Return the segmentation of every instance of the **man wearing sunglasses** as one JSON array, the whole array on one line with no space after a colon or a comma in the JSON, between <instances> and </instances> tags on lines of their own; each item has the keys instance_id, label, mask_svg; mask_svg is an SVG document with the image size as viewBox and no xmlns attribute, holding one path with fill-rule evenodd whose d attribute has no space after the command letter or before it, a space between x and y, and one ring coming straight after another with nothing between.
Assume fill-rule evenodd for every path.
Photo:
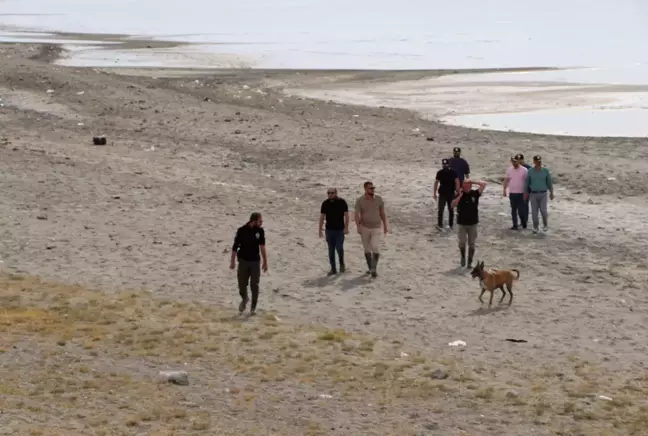
<instances>
[{"instance_id":1,"label":"man wearing sunglasses","mask_svg":"<svg viewBox=\"0 0 648 436\"><path fill-rule=\"evenodd\" d=\"M337 252L340 266L339 271L341 273L345 272L344 253L343 245L346 233L348 235L349 223L348 206L346 201L338 196L337 189L330 187L327 191L327 199L322 203L319 224L319 236L321 239L324 235L322 229L325 220L326 224L325 231L331 269L328 274L329 276L337 274L335 253Z\"/></svg>"},{"instance_id":2,"label":"man wearing sunglasses","mask_svg":"<svg viewBox=\"0 0 648 436\"><path fill-rule=\"evenodd\" d=\"M384 208L384 202L381 196L375 194L375 188L372 182L368 181L364 183L364 195L357 199L355 206L355 221L358 231L361 236L366 261L369 269L367 273L373 277L377 277L377 265L380 255L381 231L380 227L382 223L384 235L388 232L387 220Z\"/></svg>"}]
</instances>

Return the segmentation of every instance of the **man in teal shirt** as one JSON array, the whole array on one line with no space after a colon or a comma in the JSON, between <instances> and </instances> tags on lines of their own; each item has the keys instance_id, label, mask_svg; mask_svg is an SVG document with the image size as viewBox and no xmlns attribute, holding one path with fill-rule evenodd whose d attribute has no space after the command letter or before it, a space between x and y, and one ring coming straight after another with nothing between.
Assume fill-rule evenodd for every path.
<instances>
[{"instance_id":1,"label":"man in teal shirt","mask_svg":"<svg viewBox=\"0 0 648 436\"><path fill-rule=\"evenodd\" d=\"M542 166L542 159L540 155L533 156L534 167L528 170L527 175L525 193L525 200L530 200L533 226L533 232L537 234L539 226L538 211L542 214L543 231L548 231L547 191L549 191L551 200L554 199L553 185L551 175L548 169Z\"/></svg>"}]
</instances>

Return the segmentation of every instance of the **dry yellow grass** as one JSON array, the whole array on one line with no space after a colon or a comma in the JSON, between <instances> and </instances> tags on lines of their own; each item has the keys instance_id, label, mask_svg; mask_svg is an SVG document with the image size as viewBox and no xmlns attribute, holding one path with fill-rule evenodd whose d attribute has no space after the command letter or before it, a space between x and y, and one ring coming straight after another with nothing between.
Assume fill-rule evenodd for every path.
<instances>
[{"instance_id":1,"label":"dry yellow grass","mask_svg":"<svg viewBox=\"0 0 648 436\"><path fill-rule=\"evenodd\" d=\"M390 407L398 413L400 407L443 411L498 410L510 418L548 426L557 434L648 434L648 411L645 398L648 391L647 378L630 378L606 373L603 368L575 358L537 368L505 384L492 377L496 370L487 367L487 363L469 363L450 353L436 359L402 348L402 344L353 335L342 330L328 330L286 325L271 313L243 322L227 310L160 300L143 291L109 295L80 287L42 282L31 277L9 276L0 278L0 354L6 370L0 382L0 408L6 413L29 418L7 424L21 434L45 435L106 434L255 434L233 428L226 408L243 411L261 407L270 400L278 401L272 392L295 383L334 395L341 409L363 407ZM312 418L307 422L283 424L277 434L327 434L325 421ZM181 387L156 382L158 369L181 369L188 366L191 386ZM402 422L385 429L385 434L415 434L405 415ZM443 368L449 376L442 381L430 376L435 368ZM238 382L227 388L221 386L224 377ZM300 406L298 402L285 405L287 411ZM612 401L598 399L599 394L611 395ZM204 404L196 404L195 392Z\"/></svg>"}]
</instances>

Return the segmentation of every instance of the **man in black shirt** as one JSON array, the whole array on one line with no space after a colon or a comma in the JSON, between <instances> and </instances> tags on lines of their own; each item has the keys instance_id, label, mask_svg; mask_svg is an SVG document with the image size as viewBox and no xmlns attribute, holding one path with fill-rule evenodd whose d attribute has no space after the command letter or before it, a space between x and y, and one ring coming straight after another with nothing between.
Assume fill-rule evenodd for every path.
<instances>
[{"instance_id":1,"label":"man in black shirt","mask_svg":"<svg viewBox=\"0 0 648 436\"><path fill-rule=\"evenodd\" d=\"M443 216L446 205L447 205L449 216L449 226L452 230L454 221L454 212L451 206L451 203L455 196L455 192L459 194L460 188L459 179L455 170L450 167L450 163L448 159L442 159L442 169L437 172L436 177L433 196L438 205L438 219L437 230L443 230ZM438 201L437 198L437 191L438 193Z\"/></svg>"},{"instance_id":2,"label":"man in black shirt","mask_svg":"<svg viewBox=\"0 0 648 436\"><path fill-rule=\"evenodd\" d=\"M484 181L472 182L467 178L463 183L463 189L452 203L452 207L457 207L458 216L457 221L459 228L458 233L459 247L461 255L461 267L466 266L465 246L467 240L469 248L467 268L471 268L475 250L475 245L477 237L478 213L478 209L479 199L486 185ZM480 187L476 190L472 190L473 182Z\"/></svg>"},{"instance_id":3,"label":"man in black shirt","mask_svg":"<svg viewBox=\"0 0 648 436\"><path fill-rule=\"evenodd\" d=\"M328 274L329 276L337 273L335 258L335 253L337 250L340 266L340 272L345 272L344 254L343 243L344 245L345 234L348 234L349 224L348 206L346 201L338 197L336 188L329 188L327 191L327 199L321 205L321 210L319 222L319 238L323 237L322 227L326 219L326 239L328 246L329 258L331 269Z\"/></svg>"},{"instance_id":4,"label":"man in black shirt","mask_svg":"<svg viewBox=\"0 0 648 436\"><path fill-rule=\"evenodd\" d=\"M262 217L260 213L252 213L248 222L237 230L232 249L230 269L235 269L237 258L239 263L237 273L239 292L242 300L239 306L239 313L245 312L248 300L247 286L249 281L252 294L252 298L250 314L255 316L259 292L259 285L261 270L267 273L267 257L265 247L265 234L262 225ZM260 266L261 256L263 261Z\"/></svg>"}]
</instances>

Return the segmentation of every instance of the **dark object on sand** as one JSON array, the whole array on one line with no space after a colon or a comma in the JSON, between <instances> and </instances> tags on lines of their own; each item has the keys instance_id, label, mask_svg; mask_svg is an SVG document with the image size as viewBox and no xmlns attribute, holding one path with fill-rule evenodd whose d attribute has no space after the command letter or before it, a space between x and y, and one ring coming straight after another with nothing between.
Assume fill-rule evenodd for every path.
<instances>
[{"instance_id":1,"label":"dark object on sand","mask_svg":"<svg viewBox=\"0 0 648 436\"><path fill-rule=\"evenodd\" d=\"M517 343L526 343L529 341L522 339L514 339L508 338L505 340L510 342Z\"/></svg>"},{"instance_id":2,"label":"dark object on sand","mask_svg":"<svg viewBox=\"0 0 648 436\"><path fill-rule=\"evenodd\" d=\"M106 137L104 136L97 136L93 137L93 144L96 145L106 145L107 143Z\"/></svg>"}]
</instances>

